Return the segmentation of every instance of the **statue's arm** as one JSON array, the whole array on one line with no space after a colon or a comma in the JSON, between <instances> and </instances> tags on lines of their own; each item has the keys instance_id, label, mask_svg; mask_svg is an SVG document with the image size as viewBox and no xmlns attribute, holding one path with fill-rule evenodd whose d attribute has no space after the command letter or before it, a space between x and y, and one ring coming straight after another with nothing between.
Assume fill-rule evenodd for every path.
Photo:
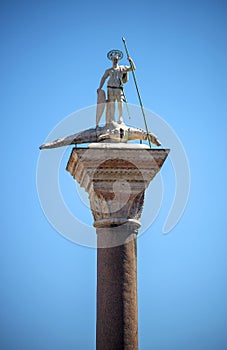
<instances>
[{"instance_id":1,"label":"statue's arm","mask_svg":"<svg viewBox=\"0 0 227 350\"><path fill-rule=\"evenodd\" d=\"M128 67L128 71L136 70L136 67L134 62L131 57L128 57L128 61L130 62L130 67Z\"/></svg>"},{"instance_id":2,"label":"statue's arm","mask_svg":"<svg viewBox=\"0 0 227 350\"><path fill-rule=\"evenodd\" d=\"M106 70L104 74L101 79L99 86L97 90L98 93L102 88L106 80L109 75L109 70Z\"/></svg>"}]
</instances>

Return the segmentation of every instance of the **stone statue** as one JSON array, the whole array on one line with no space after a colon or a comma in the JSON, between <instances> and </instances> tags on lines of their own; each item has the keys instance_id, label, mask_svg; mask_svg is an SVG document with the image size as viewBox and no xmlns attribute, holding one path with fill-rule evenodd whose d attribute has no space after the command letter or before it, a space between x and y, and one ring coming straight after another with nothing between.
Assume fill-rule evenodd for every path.
<instances>
[{"instance_id":1,"label":"stone statue","mask_svg":"<svg viewBox=\"0 0 227 350\"><path fill-rule=\"evenodd\" d=\"M66 136L40 146L40 149L47 149L65 146L73 144L94 143L126 143L131 140L148 140L151 148L150 142L159 147L161 144L156 135L148 131L125 125L123 121L122 113L123 111L122 105L124 100L126 101L123 88L123 84L127 82L128 78L128 72L131 70L134 76L135 64L128 54L128 59L130 63L130 66L119 66L118 64L119 60L123 57L123 53L119 50L111 50L106 56L111 60L113 64L112 68L107 69L101 79L99 87L97 90L98 96L98 100L96 112L96 127L85 130L69 136ZM98 125L104 110L106 106L106 126L101 126ZM115 104L116 100L118 105L118 122L115 122ZM107 78L109 78L107 84L107 101L104 90L102 88Z\"/></svg>"},{"instance_id":2,"label":"stone statue","mask_svg":"<svg viewBox=\"0 0 227 350\"><path fill-rule=\"evenodd\" d=\"M122 118L123 110L123 102L125 98L123 87L123 84L128 81L128 72L136 69L135 65L132 59L128 56L128 61L130 62L130 66L122 65L118 65L119 60L122 59L123 55L122 51L118 50L112 50L106 55L112 62L112 68L107 69L101 79L99 87L97 90L98 96L98 103L104 103L104 97L102 88L107 78L109 78L107 84L107 89L106 122L107 125L115 121L115 101L117 101L118 107L118 122L119 124L123 123L123 116ZM96 124L97 126L100 119L104 109L103 107L101 110L97 110Z\"/></svg>"}]
</instances>

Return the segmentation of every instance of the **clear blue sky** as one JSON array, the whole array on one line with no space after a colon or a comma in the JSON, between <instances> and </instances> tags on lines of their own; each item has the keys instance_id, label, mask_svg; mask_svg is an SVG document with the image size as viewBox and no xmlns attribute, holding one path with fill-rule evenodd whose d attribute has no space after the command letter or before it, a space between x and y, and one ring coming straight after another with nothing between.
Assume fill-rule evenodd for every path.
<instances>
[{"instance_id":1,"label":"clear blue sky","mask_svg":"<svg viewBox=\"0 0 227 350\"><path fill-rule=\"evenodd\" d=\"M226 322L227 316L226 248L227 244L225 221L226 215L226 154L225 150L226 130L226 59L227 7L225 1L216 0L193 1L127 1L121 2L93 1L9 1L0 3L1 67L1 152L2 158L1 183L1 231L0 254L1 270L0 299L1 307L0 348L10 350L48 350L95 349L96 250L75 244L61 236L48 222L39 203L36 186L36 170L39 153L39 147L56 124L74 111L93 105L96 101L96 90L101 76L109 64L105 54L112 48L124 49L120 37L125 36L132 56L137 66L137 75L144 106L161 116L172 126L183 144L189 160L191 175L191 187L189 199L185 212L177 226L167 235L162 234L162 228L168 213L174 191L173 170L168 159L162 170L165 191L162 208L153 224L138 240L139 339L140 350L214 350L227 348ZM131 77L126 89L128 101L133 104L139 103ZM62 184L74 182L64 170L64 163L60 175ZM69 196L77 209L81 205L77 195L71 188ZM75 131L79 130L82 123L78 118L75 122Z\"/></svg>"}]
</instances>

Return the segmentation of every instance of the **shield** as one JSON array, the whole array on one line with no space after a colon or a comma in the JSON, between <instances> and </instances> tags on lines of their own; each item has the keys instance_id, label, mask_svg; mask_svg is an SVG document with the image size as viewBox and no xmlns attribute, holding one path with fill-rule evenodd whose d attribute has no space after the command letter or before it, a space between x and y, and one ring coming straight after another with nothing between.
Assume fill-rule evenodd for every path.
<instances>
[{"instance_id":1,"label":"shield","mask_svg":"<svg viewBox=\"0 0 227 350\"><path fill-rule=\"evenodd\" d=\"M98 126L100 120L104 111L106 102L106 96L105 91L101 89L98 93L97 99L96 116L96 125Z\"/></svg>"}]
</instances>

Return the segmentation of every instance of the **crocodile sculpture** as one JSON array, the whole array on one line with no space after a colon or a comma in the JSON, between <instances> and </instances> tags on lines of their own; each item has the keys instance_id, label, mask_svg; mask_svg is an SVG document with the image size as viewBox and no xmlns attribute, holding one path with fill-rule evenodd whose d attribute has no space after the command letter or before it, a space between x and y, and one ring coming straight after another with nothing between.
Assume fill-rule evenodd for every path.
<instances>
[{"instance_id":1,"label":"crocodile sculpture","mask_svg":"<svg viewBox=\"0 0 227 350\"><path fill-rule=\"evenodd\" d=\"M113 121L111 124L103 126L104 127L99 126L95 128L91 128L66 137L59 138L53 141L44 144L39 147L41 149L49 149L54 148L76 144L90 143L97 142L121 142L125 143L131 140L146 140L149 138L150 142L159 147L161 144L160 142L154 134L150 132L148 134L145 130L133 127L129 127L123 123L119 124Z\"/></svg>"}]
</instances>

